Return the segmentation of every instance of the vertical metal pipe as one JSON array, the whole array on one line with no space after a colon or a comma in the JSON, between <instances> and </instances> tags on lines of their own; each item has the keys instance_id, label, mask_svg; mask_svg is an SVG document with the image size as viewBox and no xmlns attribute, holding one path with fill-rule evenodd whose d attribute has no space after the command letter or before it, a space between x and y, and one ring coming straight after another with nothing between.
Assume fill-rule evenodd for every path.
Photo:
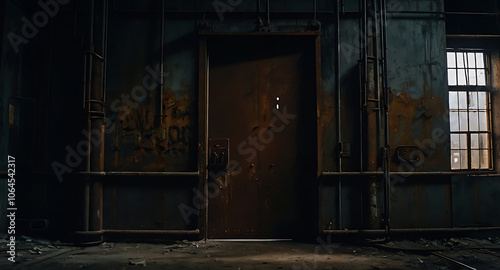
<instances>
[{"instance_id":1,"label":"vertical metal pipe","mask_svg":"<svg viewBox=\"0 0 500 270\"><path fill-rule=\"evenodd\" d=\"M384 93L385 125L385 139L384 141L386 150L384 163L385 162L384 170L385 178L384 203L384 219L386 235L386 240L389 240L390 234L390 178L389 155L390 145L389 136L390 136L389 131L389 92L387 80L388 65L387 56L387 9L386 0L381 0L382 4L382 9L383 33L382 37L383 43L383 89Z\"/></svg>"},{"instance_id":2,"label":"vertical metal pipe","mask_svg":"<svg viewBox=\"0 0 500 270\"><path fill-rule=\"evenodd\" d=\"M91 48L93 46L94 28L94 7L95 1L93 0L91 0L91 4L90 11L91 9L90 16L90 31L89 42Z\"/></svg>"},{"instance_id":3,"label":"vertical metal pipe","mask_svg":"<svg viewBox=\"0 0 500 270\"><path fill-rule=\"evenodd\" d=\"M103 1L101 6L95 6L95 0L91 0L90 3L88 42L88 48L85 52L84 75L84 106L87 112L87 134L88 154L86 160L86 172L103 171L104 135L104 122L105 116L104 91L105 77L104 73L105 67L105 56L107 25L107 0ZM83 231L102 231L102 185L99 181L95 181L88 176L85 180L83 188ZM96 9L103 13L98 13L97 16L102 16L98 21L101 25L101 31L96 39L94 38L96 24ZM94 132L99 132L100 144L92 144ZM96 234L100 239L102 241L102 235ZM102 57L95 56L100 53ZM99 46L96 47L95 40ZM86 238L84 242L89 241ZM94 57L97 57L95 62Z\"/></svg>"},{"instance_id":4,"label":"vertical metal pipe","mask_svg":"<svg viewBox=\"0 0 500 270\"><path fill-rule=\"evenodd\" d=\"M314 19L315 22L317 19L317 0L314 0L313 3Z\"/></svg>"},{"instance_id":5,"label":"vertical metal pipe","mask_svg":"<svg viewBox=\"0 0 500 270\"><path fill-rule=\"evenodd\" d=\"M269 30L270 24L270 0L266 0L266 4L267 18L267 24Z\"/></svg>"},{"instance_id":6,"label":"vertical metal pipe","mask_svg":"<svg viewBox=\"0 0 500 270\"><path fill-rule=\"evenodd\" d=\"M102 55L104 59L103 62L103 99L104 104L106 103L107 83L107 48L108 26L108 21L109 17L108 13L109 1L105 0L103 4L104 5L103 9L104 15L103 36L104 36L103 43L103 53ZM104 106L103 110L106 110L105 104Z\"/></svg>"},{"instance_id":7,"label":"vertical metal pipe","mask_svg":"<svg viewBox=\"0 0 500 270\"><path fill-rule=\"evenodd\" d=\"M364 86L365 110L365 124L363 132L365 132L366 142L365 148L367 152L366 155L366 170L371 171L375 171L378 169L379 151L381 136L380 90L379 65L378 53L377 30L376 5L373 0L368 1L364 0L363 3L364 52L364 68L365 72L364 76L365 82ZM365 228L374 229L378 228L377 184L380 179L375 176L369 178L363 186L364 193L367 199L365 205L367 217L364 224Z\"/></svg>"},{"instance_id":8,"label":"vertical metal pipe","mask_svg":"<svg viewBox=\"0 0 500 270\"><path fill-rule=\"evenodd\" d=\"M359 129L360 138L359 141L359 147L360 149L359 154L360 164L359 171L363 171L364 168L363 163L364 154L363 153L364 149L363 144L364 135L363 137L363 130L364 104L363 92L364 82L362 79L363 73L361 61L363 58L363 48L362 27L363 21L360 15L358 20L359 26L359 35L358 39L359 45L359 58L358 62L359 82ZM359 14L362 14L362 0L358 0L358 8Z\"/></svg>"},{"instance_id":9,"label":"vertical metal pipe","mask_svg":"<svg viewBox=\"0 0 500 270\"><path fill-rule=\"evenodd\" d=\"M93 67L93 54L89 52L88 57L89 61L88 70L89 72L87 78L87 89L85 90L87 94L85 102L85 107L87 111L87 128L88 138L92 137L91 130L91 117L89 111L91 110L89 101L92 95L91 91L92 87ZM88 231L90 226L89 222L90 220L90 184L86 180L84 188L84 231ZM89 38L89 50L93 52L93 44L94 10L94 0L90 1L90 12L89 17L90 21ZM92 146L91 141L89 138L88 142L86 164L86 171L90 173L91 167L91 150Z\"/></svg>"},{"instance_id":10,"label":"vertical metal pipe","mask_svg":"<svg viewBox=\"0 0 500 270\"><path fill-rule=\"evenodd\" d=\"M337 105L337 132L339 152L338 153L338 160L339 172L342 172L342 157L343 153L342 140L342 135L341 112L341 95L340 60L341 47L340 40L340 12L339 5L341 1L337 0L336 13L336 39L337 43L336 60L336 83Z\"/></svg>"},{"instance_id":11,"label":"vertical metal pipe","mask_svg":"<svg viewBox=\"0 0 500 270\"><path fill-rule=\"evenodd\" d=\"M163 118L164 114L163 107L163 97L164 79L164 75L163 77L164 71L164 39L165 9L165 0L162 0L162 11L161 32L161 46L160 77L161 75L160 82L160 109L159 107L160 113L160 126L163 130Z\"/></svg>"},{"instance_id":12,"label":"vertical metal pipe","mask_svg":"<svg viewBox=\"0 0 500 270\"><path fill-rule=\"evenodd\" d=\"M364 96L363 105L366 111L367 101L368 77L368 64L367 49L368 45L367 40L368 40L367 25L367 0L362 0L363 2L363 28L362 26L363 32L361 33L363 36L363 52L364 80Z\"/></svg>"},{"instance_id":13,"label":"vertical metal pipe","mask_svg":"<svg viewBox=\"0 0 500 270\"><path fill-rule=\"evenodd\" d=\"M339 172L342 172L342 157L343 153L342 146L342 135L341 112L341 89L340 66L341 45L340 28L340 0L336 0L336 25L337 23L336 32L337 49L336 54L336 82L337 104L337 128L339 145L338 162L338 166ZM342 178L340 175L338 178L338 229L341 229L342 209Z\"/></svg>"},{"instance_id":14,"label":"vertical metal pipe","mask_svg":"<svg viewBox=\"0 0 500 270\"><path fill-rule=\"evenodd\" d=\"M87 54L84 54L83 61L83 90L82 109L85 110L86 108L86 104L87 96L86 98L87 86Z\"/></svg>"},{"instance_id":15,"label":"vertical metal pipe","mask_svg":"<svg viewBox=\"0 0 500 270\"><path fill-rule=\"evenodd\" d=\"M383 107L381 83L381 48L379 43L381 39L379 27L380 29L380 22L378 17L380 12L379 8L377 4L379 0L374 0L372 8L373 8L373 23L372 30L374 33L372 39L374 55L375 64L374 75L376 94L375 96L378 101L377 119L378 139L377 150L384 144L382 135L383 131L383 114L384 116Z\"/></svg>"},{"instance_id":16,"label":"vertical metal pipe","mask_svg":"<svg viewBox=\"0 0 500 270\"><path fill-rule=\"evenodd\" d=\"M360 158L359 172L364 171L364 161L363 163L364 155L364 120L363 122L364 116L364 79L364 50L363 27L363 16L360 16L363 12L363 0L358 0L358 10L360 15L358 21L359 25L359 35L358 39L359 45L359 58L358 62L359 82L359 131L360 137L359 142L360 152L359 150ZM360 225L364 224L364 194L361 188L360 197Z\"/></svg>"},{"instance_id":17,"label":"vertical metal pipe","mask_svg":"<svg viewBox=\"0 0 500 270\"><path fill-rule=\"evenodd\" d=\"M87 87L86 92L87 90L87 95L85 103L85 107L88 112L91 110L90 102L88 101L92 99L92 95L93 71L94 71L93 66L93 59L94 55L92 53L88 53L88 66ZM89 51L93 53L93 49L94 45L93 43L94 27L94 0L90 2L90 19L89 42ZM89 172L91 171L91 151L92 147L91 142L89 139L87 150L87 156L86 171ZM88 138L91 138L91 115L87 112L87 121L88 125L87 126Z\"/></svg>"},{"instance_id":18,"label":"vertical metal pipe","mask_svg":"<svg viewBox=\"0 0 500 270\"><path fill-rule=\"evenodd\" d=\"M101 5L96 6L93 0L91 14L92 20L90 54L92 55L101 53L102 57L97 57L91 68L93 83L91 87L91 99L88 103L90 120L89 125L89 137L88 139L89 145L92 149L90 161L90 171L103 171L104 139L104 129L105 109L103 102L104 95L103 91L104 87L104 66L105 60L104 55L106 24L106 8L107 0L100 2ZM101 182L91 178L89 184L90 191L89 212L89 231L102 231L102 186ZM92 144L92 136L94 132L99 132L100 144ZM102 236L97 234L100 238L94 240L102 240ZM95 37L96 29L98 34ZM93 112L99 112L98 114Z\"/></svg>"},{"instance_id":19,"label":"vertical metal pipe","mask_svg":"<svg viewBox=\"0 0 500 270\"><path fill-rule=\"evenodd\" d=\"M382 14L381 5L379 5L379 0L373 0L373 13L373 30L374 32L372 41L375 61L375 74L374 74L377 103L378 108L377 113L377 134L378 138L377 143L377 149L379 150L378 157L382 156L382 167L384 174L381 178L377 177L372 184L373 190L371 199L372 203L372 211L371 216L377 218L378 218L378 210L377 195L378 191L377 184L382 184L384 196L384 199L386 194L385 181L386 183L385 176L387 172L386 167L385 156L387 155L385 144L385 132L384 128L385 120L385 112L384 91L382 88L382 81L381 77L383 73L383 52L382 44L383 46L382 37L382 22L381 18ZM383 218L385 223L385 198L384 201L384 214ZM378 228L380 224L372 224Z\"/></svg>"},{"instance_id":20,"label":"vertical metal pipe","mask_svg":"<svg viewBox=\"0 0 500 270\"><path fill-rule=\"evenodd\" d=\"M89 231L89 219L90 213L89 215L90 209L89 210L90 200L90 185L86 178L84 186L84 216L83 227L83 231Z\"/></svg>"},{"instance_id":21,"label":"vertical metal pipe","mask_svg":"<svg viewBox=\"0 0 500 270\"><path fill-rule=\"evenodd\" d=\"M209 154L207 150L208 146L209 134L209 108L210 86L209 88L210 82L210 55L208 51L207 41L205 40L203 45L204 49L204 55L203 53L205 68L204 72L205 74L205 101L204 99L205 105L205 124L204 126L205 128L204 142L205 148L204 167L205 169L208 162L208 158ZM205 225L206 223L205 238L209 237L208 236L208 228L209 230L208 218L209 212L208 214L209 205L208 196L205 196ZM206 188L205 191L208 195L208 169L205 174L205 184Z\"/></svg>"}]
</instances>

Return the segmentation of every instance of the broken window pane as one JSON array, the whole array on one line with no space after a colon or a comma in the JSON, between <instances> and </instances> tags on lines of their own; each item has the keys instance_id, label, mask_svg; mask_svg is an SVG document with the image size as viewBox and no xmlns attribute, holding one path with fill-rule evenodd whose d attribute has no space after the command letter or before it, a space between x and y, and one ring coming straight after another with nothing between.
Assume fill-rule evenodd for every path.
<instances>
[{"instance_id":1,"label":"broken window pane","mask_svg":"<svg viewBox=\"0 0 500 270\"><path fill-rule=\"evenodd\" d=\"M451 52L448 52L447 55L447 67L450 68L454 68L456 67L455 58L455 53Z\"/></svg>"},{"instance_id":2,"label":"broken window pane","mask_svg":"<svg viewBox=\"0 0 500 270\"><path fill-rule=\"evenodd\" d=\"M452 150L451 153L451 169L455 170L460 169L460 155L458 150Z\"/></svg>"},{"instance_id":3,"label":"broken window pane","mask_svg":"<svg viewBox=\"0 0 500 270\"><path fill-rule=\"evenodd\" d=\"M470 92L469 93L469 109L478 109L477 102L477 92L472 91Z\"/></svg>"}]
</instances>

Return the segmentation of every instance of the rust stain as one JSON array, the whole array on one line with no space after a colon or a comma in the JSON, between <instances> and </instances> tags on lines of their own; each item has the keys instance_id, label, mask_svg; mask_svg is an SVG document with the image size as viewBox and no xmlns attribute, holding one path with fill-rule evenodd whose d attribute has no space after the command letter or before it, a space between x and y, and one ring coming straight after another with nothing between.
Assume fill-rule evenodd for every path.
<instances>
[{"instance_id":1,"label":"rust stain","mask_svg":"<svg viewBox=\"0 0 500 270\"><path fill-rule=\"evenodd\" d=\"M322 125L324 128L324 130L328 130L330 127L334 122L333 120L336 115L336 106L333 95L332 94L328 92L323 90L322 93L322 98L323 102L321 120Z\"/></svg>"},{"instance_id":2,"label":"rust stain","mask_svg":"<svg viewBox=\"0 0 500 270\"><path fill-rule=\"evenodd\" d=\"M126 109L120 111L121 125L121 132L117 132L116 137L116 148L133 145L127 152L116 151L114 156L113 169L129 170L135 168L145 171L165 171L184 170L192 159L191 154L195 145L192 136L194 131L193 124L193 100L186 95L182 95L178 99L174 90L166 87L163 91L163 107L161 111L163 118L161 123L156 122L159 118L157 106L157 98L154 97L152 91L149 95L143 102L137 104L125 105Z\"/></svg>"},{"instance_id":3,"label":"rust stain","mask_svg":"<svg viewBox=\"0 0 500 270\"><path fill-rule=\"evenodd\" d=\"M321 128L324 131L322 135L323 137L323 142L330 140L332 135L329 130L330 130L332 125L336 122L335 117L336 119L336 103L332 93L322 90L321 95L322 103L322 107L320 108L321 112L321 118L320 122ZM337 149L333 149L333 152L327 153L329 152L323 152L323 161L324 165L329 164L337 164L335 159L336 155L335 150Z\"/></svg>"},{"instance_id":4,"label":"rust stain","mask_svg":"<svg viewBox=\"0 0 500 270\"><path fill-rule=\"evenodd\" d=\"M447 111L445 103L441 97L437 95L429 95L425 89L422 95L419 99L412 98L409 94L401 93L397 95L393 94L390 98L389 128L391 140L392 152L392 156L394 156L394 150L401 145L417 145L417 142L428 142L433 139L433 132L440 127L444 132L444 128L435 123L440 122ZM424 170L426 164L438 165L444 169L449 162L449 154L442 150L445 144L437 142L435 151L430 155L425 157L425 163L420 166L417 166L416 170ZM391 163L391 170L398 170L399 162Z\"/></svg>"}]
</instances>

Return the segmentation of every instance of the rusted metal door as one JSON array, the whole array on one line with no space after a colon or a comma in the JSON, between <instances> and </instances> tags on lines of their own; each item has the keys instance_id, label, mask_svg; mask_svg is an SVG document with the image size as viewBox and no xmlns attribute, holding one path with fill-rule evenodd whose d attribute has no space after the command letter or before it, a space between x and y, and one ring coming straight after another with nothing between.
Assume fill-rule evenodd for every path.
<instances>
[{"instance_id":1,"label":"rusted metal door","mask_svg":"<svg viewBox=\"0 0 500 270\"><path fill-rule=\"evenodd\" d=\"M219 37L209 41L209 146L209 187L208 234L209 238L290 238L302 233L304 222L301 218L303 213L309 210L303 207L309 198L301 189L304 183L313 181L316 156L316 139L315 112L316 96L314 62L314 41L309 38L291 37ZM220 164L225 162L229 163L225 170Z\"/></svg>"}]
</instances>

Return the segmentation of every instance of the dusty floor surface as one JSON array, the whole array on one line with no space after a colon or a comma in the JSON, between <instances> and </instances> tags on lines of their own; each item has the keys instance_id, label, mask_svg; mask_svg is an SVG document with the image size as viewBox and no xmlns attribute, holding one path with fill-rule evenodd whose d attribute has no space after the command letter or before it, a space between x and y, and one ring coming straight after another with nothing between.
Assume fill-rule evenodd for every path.
<instances>
[{"instance_id":1,"label":"dusty floor surface","mask_svg":"<svg viewBox=\"0 0 500 270\"><path fill-rule=\"evenodd\" d=\"M16 242L16 263L9 262L5 237L0 240L3 255L0 264L0 269L107 269L114 270L137 269L232 269L237 270L254 269L420 269L500 269L500 240L456 239L447 239L430 241L422 239L414 242L406 241L395 241L388 243L338 244L329 239L317 239L317 243L275 242L177 241L166 244L126 243L116 243L106 242L97 246L79 247L43 240L24 237ZM467 268L440 256L443 255L465 264L473 268Z\"/></svg>"}]
</instances>

